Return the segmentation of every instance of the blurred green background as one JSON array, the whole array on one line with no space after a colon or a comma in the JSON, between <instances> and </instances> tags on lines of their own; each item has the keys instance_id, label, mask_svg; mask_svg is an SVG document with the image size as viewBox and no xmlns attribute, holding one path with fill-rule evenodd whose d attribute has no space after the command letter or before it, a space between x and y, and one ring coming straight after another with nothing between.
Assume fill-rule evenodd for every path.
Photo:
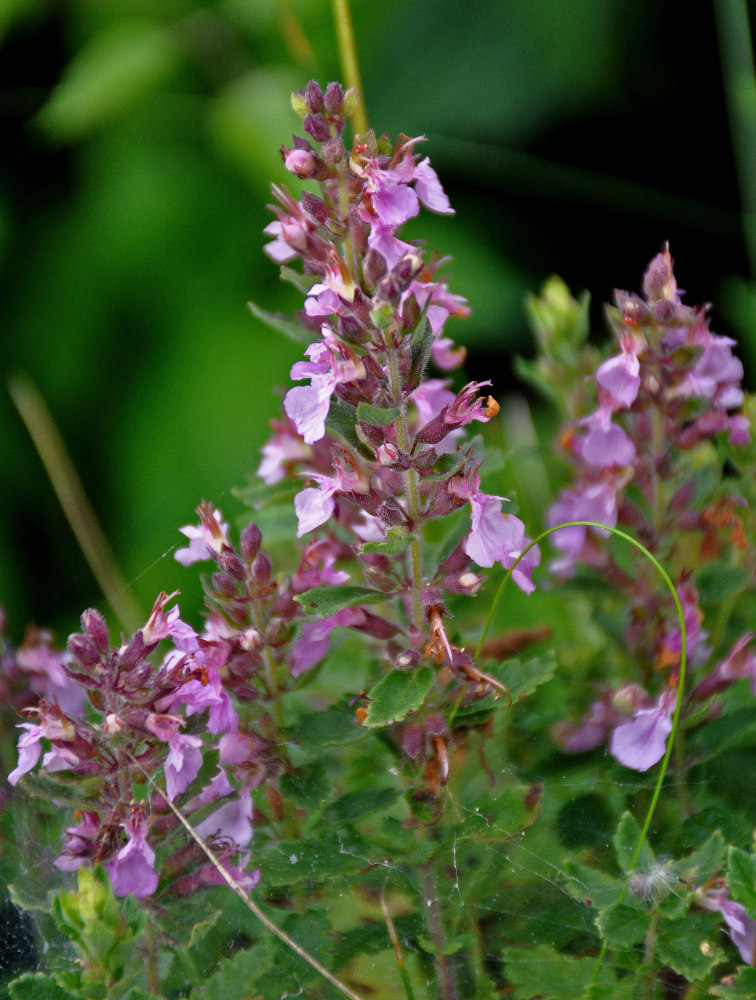
<instances>
[{"instance_id":1,"label":"blurred green background","mask_svg":"<svg viewBox=\"0 0 756 1000\"><path fill-rule=\"evenodd\" d=\"M316 77L322 82L341 77L328 0L4 0L0 5L0 109L4 148L0 169L1 371L0 398L0 598L16 641L28 621L56 626L63 640L84 607L105 605L6 389L9 376L23 371L34 379L52 411L136 598L146 613L159 589L181 588L190 615L199 603L198 573L179 567L170 556L200 499L213 500L231 517L241 507L229 492L255 469L290 368L300 349L259 326L244 306L250 298L269 309L294 310L300 304L262 252L269 182L285 178L277 149L299 125L289 106L289 91ZM411 232L452 257L450 284L473 305L473 318L449 331L469 346L468 377L493 378L498 396L515 388L510 358L533 352L521 300L555 271L575 290L590 288L597 333L602 329L600 304L617 287L636 289L647 262L668 238L689 302L715 301L714 329L738 337L752 386L756 353L737 175L713 8L635 0L380 0L351 0L368 114L377 131L420 133L457 211L456 219L420 218Z\"/></svg>"}]
</instances>

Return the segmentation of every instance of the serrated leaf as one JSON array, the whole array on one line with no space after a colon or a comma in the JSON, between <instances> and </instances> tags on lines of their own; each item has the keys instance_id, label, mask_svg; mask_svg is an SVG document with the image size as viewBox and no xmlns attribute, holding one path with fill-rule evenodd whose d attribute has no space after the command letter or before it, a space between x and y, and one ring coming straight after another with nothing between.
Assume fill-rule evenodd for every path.
<instances>
[{"instance_id":1,"label":"serrated leaf","mask_svg":"<svg viewBox=\"0 0 756 1000\"><path fill-rule=\"evenodd\" d=\"M294 597L295 601L300 604L305 612L325 618L344 608L368 604L380 603L387 600L385 594L364 587L343 585L345 586L328 586L312 588Z\"/></svg>"},{"instance_id":2,"label":"serrated leaf","mask_svg":"<svg viewBox=\"0 0 756 1000\"><path fill-rule=\"evenodd\" d=\"M715 830L704 843L687 857L678 862L676 866L681 878L695 886L699 886L718 872L724 863L726 855L726 843L723 835L720 830Z\"/></svg>"},{"instance_id":3,"label":"serrated leaf","mask_svg":"<svg viewBox=\"0 0 756 1000\"><path fill-rule=\"evenodd\" d=\"M723 960L724 954L716 945L719 935L721 917L716 913L693 913L687 915L683 922L675 921L663 921L657 942L657 953L660 960L671 967L676 972L691 982L701 979L709 975L716 965Z\"/></svg>"},{"instance_id":4,"label":"serrated leaf","mask_svg":"<svg viewBox=\"0 0 756 1000\"><path fill-rule=\"evenodd\" d=\"M622 882L603 872L569 860L564 867L572 880L566 884L567 891L575 898L587 905L592 905L599 909L610 905L617 900L622 889Z\"/></svg>"},{"instance_id":5,"label":"serrated leaf","mask_svg":"<svg viewBox=\"0 0 756 1000\"><path fill-rule=\"evenodd\" d=\"M519 784L504 787L494 794L487 792L467 803L464 822L460 831L457 835L458 840L476 839L484 835L487 842L512 839L533 823L538 817L542 802L542 785Z\"/></svg>"},{"instance_id":6,"label":"serrated leaf","mask_svg":"<svg viewBox=\"0 0 756 1000\"><path fill-rule=\"evenodd\" d=\"M580 1000L593 980L596 967L596 957L576 958L560 954L547 946L543 945L530 950L505 947L503 954L505 976L515 987L514 992L506 994L514 1000L532 1000L536 996L541 1000ZM592 994L595 1000L630 1000L637 988L637 981L634 976L619 980L611 967L604 963L599 969L595 986L599 991Z\"/></svg>"},{"instance_id":7,"label":"serrated leaf","mask_svg":"<svg viewBox=\"0 0 756 1000\"><path fill-rule=\"evenodd\" d=\"M651 912L646 906L639 902L630 902L631 896L625 902L612 904L601 911L598 916L596 922L603 937L611 948L630 948L642 941L647 933L651 919Z\"/></svg>"},{"instance_id":8,"label":"serrated leaf","mask_svg":"<svg viewBox=\"0 0 756 1000\"><path fill-rule=\"evenodd\" d=\"M368 695L369 704L363 725L369 728L382 727L404 719L410 712L415 711L421 707L434 679L434 672L428 667L420 667L410 671L393 670L371 689Z\"/></svg>"},{"instance_id":9,"label":"serrated leaf","mask_svg":"<svg viewBox=\"0 0 756 1000\"><path fill-rule=\"evenodd\" d=\"M280 333L289 339L300 345L308 345L317 339L317 333L298 322L285 314L272 312L264 309L250 300L247 305L252 315L270 329Z\"/></svg>"},{"instance_id":10,"label":"serrated leaf","mask_svg":"<svg viewBox=\"0 0 756 1000\"><path fill-rule=\"evenodd\" d=\"M368 865L371 851L366 841L352 830L347 828L341 831L325 830L320 836L272 842L260 849L260 865L266 885L272 887L295 885L301 881L323 882L338 877L355 873Z\"/></svg>"},{"instance_id":11,"label":"serrated leaf","mask_svg":"<svg viewBox=\"0 0 756 1000\"><path fill-rule=\"evenodd\" d=\"M421 948L427 953L447 956L455 954L460 951L473 945L477 941L477 936L471 933L462 933L454 938L446 941L441 947L436 947L433 943L423 936L418 936L417 941Z\"/></svg>"},{"instance_id":12,"label":"serrated leaf","mask_svg":"<svg viewBox=\"0 0 756 1000\"><path fill-rule=\"evenodd\" d=\"M756 914L756 859L753 855L731 845L728 852L728 865L727 884L732 898L743 904L750 915Z\"/></svg>"},{"instance_id":13,"label":"serrated leaf","mask_svg":"<svg viewBox=\"0 0 756 1000\"><path fill-rule=\"evenodd\" d=\"M518 658L512 658L502 663L494 662L484 665L484 670L491 673L506 686L511 696L513 705L532 694L538 687L552 678L557 668L556 656L553 650L549 650L542 655L523 661Z\"/></svg>"},{"instance_id":14,"label":"serrated leaf","mask_svg":"<svg viewBox=\"0 0 756 1000\"><path fill-rule=\"evenodd\" d=\"M370 738L364 729L356 722L355 708L346 701L342 701L323 711L305 714L294 724L285 730L285 736L312 753L318 753L330 746L340 745L356 740Z\"/></svg>"},{"instance_id":15,"label":"serrated leaf","mask_svg":"<svg viewBox=\"0 0 756 1000\"><path fill-rule=\"evenodd\" d=\"M61 987L57 982L54 977L38 973L34 974L27 973L12 981L8 986L8 993L12 1000L77 1000L76 996Z\"/></svg>"},{"instance_id":16,"label":"serrated leaf","mask_svg":"<svg viewBox=\"0 0 756 1000\"><path fill-rule=\"evenodd\" d=\"M648 870L655 864L655 856L647 841L644 842L635 865L632 863L640 836L640 826L630 812L625 812L620 819L616 832L613 838L613 844L618 864L623 871L630 872L633 867L642 870Z\"/></svg>"},{"instance_id":17,"label":"serrated leaf","mask_svg":"<svg viewBox=\"0 0 756 1000\"><path fill-rule=\"evenodd\" d=\"M222 961L214 974L204 980L190 995L190 1000L248 1000L256 995L252 988L254 981L272 967L274 962L275 944L272 937L265 937L251 948L236 952L232 957Z\"/></svg>"},{"instance_id":18,"label":"serrated leaf","mask_svg":"<svg viewBox=\"0 0 756 1000\"><path fill-rule=\"evenodd\" d=\"M752 1000L756 995L756 968L740 966L733 982L726 985L715 985L708 988L709 995L725 998L729 1000Z\"/></svg>"},{"instance_id":19,"label":"serrated leaf","mask_svg":"<svg viewBox=\"0 0 756 1000\"><path fill-rule=\"evenodd\" d=\"M357 407L356 413L358 421L383 427L387 427L394 423L399 414L399 407L379 407L364 402L360 402Z\"/></svg>"}]
</instances>

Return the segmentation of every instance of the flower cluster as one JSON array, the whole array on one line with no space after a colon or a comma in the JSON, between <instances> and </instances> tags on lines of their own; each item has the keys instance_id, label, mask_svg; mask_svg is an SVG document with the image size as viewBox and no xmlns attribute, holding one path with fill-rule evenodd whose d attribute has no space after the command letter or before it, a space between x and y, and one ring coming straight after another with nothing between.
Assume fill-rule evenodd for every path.
<instances>
[{"instance_id":1,"label":"flower cluster","mask_svg":"<svg viewBox=\"0 0 756 1000\"><path fill-rule=\"evenodd\" d=\"M601 363L595 374L598 404L587 416L573 420L562 433L562 442L576 471L548 513L549 526L580 519L624 527L661 558L674 575L683 610L690 662L707 674L689 698L696 704L756 669L756 662L748 650L751 634L737 637L731 653L720 663L710 664L713 651L708 644L694 566L699 569L730 546L734 566L749 567L753 555L745 525L747 503L724 474L725 459L715 447L718 441L736 450L750 443L749 424L743 412L742 365L732 352L733 340L711 333L706 309L684 305L674 277L669 249L665 248L650 264L643 280L643 297L618 291L608 315L619 342L619 352ZM621 590L631 615L625 639L649 687L655 675L665 678L663 690L655 696L636 683L604 690L580 723L563 722L553 731L557 744L568 753L589 749L609 739L610 753L625 765L644 772L662 757L670 730L681 651L681 632L646 560L634 564L632 572L615 561L602 530L578 525L554 531L553 539L558 555L551 568L559 576L571 576L578 565L588 566Z\"/></svg>"},{"instance_id":2,"label":"flower cluster","mask_svg":"<svg viewBox=\"0 0 756 1000\"><path fill-rule=\"evenodd\" d=\"M203 762L206 741L201 735L182 731L192 715L206 712L206 730L219 739L221 765L208 784L182 804L188 813L214 802L222 803L203 822L208 840L223 843L226 859L240 854L239 877L249 887L256 882L257 873L241 874L250 856L245 850L252 837L250 792L242 780L238 792L228 779L228 765L240 763L228 750L239 743L239 718L220 679L221 643L203 639L180 618L178 605L169 606L173 595L160 594L144 627L118 646L111 646L107 626L99 612L90 609L81 616L82 632L69 637L67 653L56 654L56 662L63 675L64 698L53 690L24 713L37 721L21 722L18 765L7 777L12 786L40 764L47 776L85 780L92 793L80 792L76 798L89 804L79 815L80 823L66 828L63 849L54 864L67 872L87 863L103 862L117 895L151 896L158 890L159 874L155 867L156 845L182 834L160 791L138 802L137 791L159 768L163 771L166 798L178 802L197 778ZM183 895L216 878L195 852L188 856L183 844L163 863L171 875L170 890ZM170 648L156 663L155 651L168 641Z\"/></svg>"}]
</instances>

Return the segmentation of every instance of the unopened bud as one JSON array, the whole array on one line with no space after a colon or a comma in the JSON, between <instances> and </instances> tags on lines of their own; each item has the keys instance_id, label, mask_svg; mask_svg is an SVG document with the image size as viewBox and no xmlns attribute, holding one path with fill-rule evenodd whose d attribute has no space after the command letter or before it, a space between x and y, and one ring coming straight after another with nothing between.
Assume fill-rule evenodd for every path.
<instances>
[{"instance_id":1,"label":"unopened bud","mask_svg":"<svg viewBox=\"0 0 756 1000\"><path fill-rule=\"evenodd\" d=\"M240 544L242 555L246 562L251 563L259 552L262 541L262 535L259 529L255 523L251 523L241 532Z\"/></svg>"},{"instance_id":2,"label":"unopened bud","mask_svg":"<svg viewBox=\"0 0 756 1000\"><path fill-rule=\"evenodd\" d=\"M350 117L354 112L359 103L360 99L358 92L355 87L349 87L344 94L341 114L346 118Z\"/></svg>"},{"instance_id":3,"label":"unopened bud","mask_svg":"<svg viewBox=\"0 0 756 1000\"><path fill-rule=\"evenodd\" d=\"M307 85L304 92L304 96L307 103L307 106L312 113L316 113L322 110L324 102L324 96L323 91L319 84L312 79Z\"/></svg>"},{"instance_id":4,"label":"unopened bud","mask_svg":"<svg viewBox=\"0 0 756 1000\"><path fill-rule=\"evenodd\" d=\"M305 118L303 124L304 130L317 142L322 143L329 139L331 135L329 125L325 118L318 114L308 114Z\"/></svg>"},{"instance_id":5,"label":"unopened bud","mask_svg":"<svg viewBox=\"0 0 756 1000\"><path fill-rule=\"evenodd\" d=\"M331 137L324 141L321 147L321 154L324 161L329 164L337 164L341 162L345 154L345 148L342 140L338 137Z\"/></svg>"},{"instance_id":6,"label":"unopened bud","mask_svg":"<svg viewBox=\"0 0 756 1000\"><path fill-rule=\"evenodd\" d=\"M93 666L100 661L100 655L95 648L93 644L85 635L79 634L71 634L68 639L67 646L69 651L79 664L84 667L89 667Z\"/></svg>"},{"instance_id":7,"label":"unopened bud","mask_svg":"<svg viewBox=\"0 0 756 1000\"><path fill-rule=\"evenodd\" d=\"M303 119L309 111L308 101L306 95L303 91L291 92L291 104L294 111Z\"/></svg>"},{"instance_id":8,"label":"unopened bud","mask_svg":"<svg viewBox=\"0 0 756 1000\"><path fill-rule=\"evenodd\" d=\"M246 578L246 574L244 565L236 552L232 549L224 548L221 552L218 561L219 566L221 570L235 580L242 581Z\"/></svg>"},{"instance_id":9,"label":"unopened bud","mask_svg":"<svg viewBox=\"0 0 756 1000\"><path fill-rule=\"evenodd\" d=\"M341 115L344 111L345 94L342 86L337 82L332 82L327 85L324 97L324 103L326 111L332 115Z\"/></svg>"},{"instance_id":10,"label":"unopened bud","mask_svg":"<svg viewBox=\"0 0 756 1000\"><path fill-rule=\"evenodd\" d=\"M100 613L94 609L89 609L84 611L81 617L81 621L82 629L100 655L105 655L108 653L110 644L107 625L104 619Z\"/></svg>"},{"instance_id":11,"label":"unopened bud","mask_svg":"<svg viewBox=\"0 0 756 1000\"><path fill-rule=\"evenodd\" d=\"M308 178L312 176L317 172L318 166L318 157L312 152L307 150L295 149L284 153L284 162L286 169L297 175L299 178Z\"/></svg>"}]
</instances>

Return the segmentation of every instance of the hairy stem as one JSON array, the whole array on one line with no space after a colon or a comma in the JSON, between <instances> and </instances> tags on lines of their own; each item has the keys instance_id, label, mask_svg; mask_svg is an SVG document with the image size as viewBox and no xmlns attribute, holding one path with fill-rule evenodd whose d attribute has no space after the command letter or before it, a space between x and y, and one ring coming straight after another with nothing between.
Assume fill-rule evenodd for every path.
<instances>
[{"instance_id":1,"label":"hairy stem","mask_svg":"<svg viewBox=\"0 0 756 1000\"><path fill-rule=\"evenodd\" d=\"M425 623L420 593L423 585L422 562L422 540L418 531L420 514L419 481L417 469L411 468L403 473L407 509L407 513L412 525L413 539L410 545L410 552L412 576L412 600L414 623L421 629ZM399 412L396 422L398 443L401 450L408 454L411 444L406 409L396 349L395 349L387 333L386 338L386 351L392 399Z\"/></svg>"},{"instance_id":2,"label":"hairy stem","mask_svg":"<svg viewBox=\"0 0 756 1000\"><path fill-rule=\"evenodd\" d=\"M421 867L422 886L426 912L426 920L430 939L434 947L434 956L438 978L438 1000L459 1000L459 995L457 991L451 956L443 954L446 942L440 906L438 899L436 880L430 862Z\"/></svg>"}]
</instances>

